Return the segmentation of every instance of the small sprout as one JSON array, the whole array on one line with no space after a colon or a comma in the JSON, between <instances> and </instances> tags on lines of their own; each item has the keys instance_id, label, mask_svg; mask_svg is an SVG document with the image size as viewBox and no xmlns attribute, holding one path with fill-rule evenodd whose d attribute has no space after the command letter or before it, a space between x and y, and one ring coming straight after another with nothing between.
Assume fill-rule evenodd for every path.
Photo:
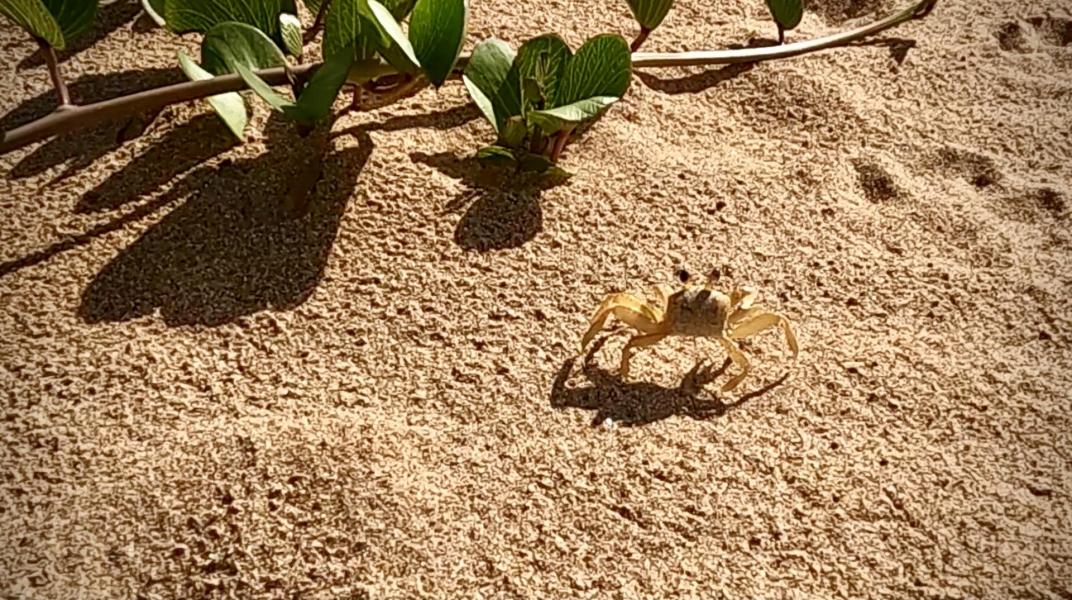
<instances>
[{"instance_id":1,"label":"small sprout","mask_svg":"<svg viewBox=\"0 0 1072 600\"><path fill-rule=\"evenodd\" d=\"M593 120L621 97L628 87L631 75L631 59L627 43L618 35L601 35L588 40L574 55L559 36L547 35L528 40L515 54L509 46L499 40L489 40L477 46L466 68L463 79L474 101L497 131L499 145L512 150L519 165L523 156L544 156L548 167L556 163L573 129ZM525 166L539 166L545 162L528 160Z\"/></svg>"},{"instance_id":2,"label":"small sprout","mask_svg":"<svg viewBox=\"0 0 1072 600\"><path fill-rule=\"evenodd\" d=\"M783 45L785 37L785 31L791 30L798 26L802 19L803 13L803 5L802 0L766 0L767 5L778 28L778 43Z\"/></svg>"}]
</instances>

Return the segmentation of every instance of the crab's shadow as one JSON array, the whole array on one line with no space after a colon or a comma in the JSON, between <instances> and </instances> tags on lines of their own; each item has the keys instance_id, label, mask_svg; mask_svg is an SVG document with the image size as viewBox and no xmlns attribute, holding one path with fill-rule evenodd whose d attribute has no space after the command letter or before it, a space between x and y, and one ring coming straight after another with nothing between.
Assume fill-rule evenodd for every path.
<instances>
[{"instance_id":1,"label":"crab's shadow","mask_svg":"<svg viewBox=\"0 0 1072 600\"><path fill-rule=\"evenodd\" d=\"M560 368L552 384L550 403L553 408L578 408L595 412L591 426L597 426L609 420L622 426L636 426L648 424L678 415L700 420L723 416L747 402L765 394L782 384L788 378L788 373L759 389L742 395L730 403L704 387L723 374L732 362L728 359L718 368L700 363L687 373L677 387L669 387L647 382L626 382L616 373L594 366L591 359L610 336L606 336L597 341L583 359L581 373L590 385L568 388L567 383L573 373L577 358L566 359Z\"/></svg>"},{"instance_id":2,"label":"crab's shadow","mask_svg":"<svg viewBox=\"0 0 1072 600\"><path fill-rule=\"evenodd\" d=\"M462 183L466 190L446 204L445 213L465 211L455 229L454 240L463 249L481 251L499 250L519 247L531 240L543 229L543 217L541 198L543 192L563 183L565 178L553 175L519 174L508 168L486 165L474 158L460 158L451 153L428 154L418 152L410 154L411 160L431 166Z\"/></svg>"}]
</instances>

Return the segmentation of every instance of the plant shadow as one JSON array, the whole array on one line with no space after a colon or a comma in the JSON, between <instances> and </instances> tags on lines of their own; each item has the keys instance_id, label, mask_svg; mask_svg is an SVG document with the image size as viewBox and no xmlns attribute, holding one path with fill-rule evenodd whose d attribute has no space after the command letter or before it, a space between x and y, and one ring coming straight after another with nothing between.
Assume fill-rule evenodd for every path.
<instances>
[{"instance_id":1,"label":"plant shadow","mask_svg":"<svg viewBox=\"0 0 1072 600\"><path fill-rule=\"evenodd\" d=\"M118 322L153 314L157 309L168 326L191 325L218 326L266 309L284 310L296 307L309 297L321 279L345 206L370 155L372 141L366 140L356 148L330 154L327 132L314 132L315 140L299 139L292 126L279 118L269 122L268 152L254 158L226 164L201 181L200 189L106 265L83 291L79 314L87 323Z\"/></svg>"},{"instance_id":2,"label":"plant shadow","mask_svg":"<svg viewBox=\"0 0 1072 600\"><path fill-rule=\"evenodd\" d=\"M429 154L417 152L409 154L412 160L430 166L451 177L460 180L466 189L446 205L445 212L465 211L455 230L454 240L462 249L482 252L520 247L535 237L543 228L543 215L540 201L543 192L563 183L566 179L560 176L516 173L513 169L487 165L473 157L460 158L452 153Z\"/></svg>"},{"instance_id":3,"label":"plant shadow","mask_svg":"<svg viewBox=\"0 0 1072 600\"><path fill-rule=\"evenodd\" d=\"M58 179L63 179L90 165L131 137L129 133L132 124L148 124L154 115L132 115L119 122L106 123L71 135L60 135L49 140L21 160L10 171L9 176L16 179L30 177L65 163L70 163ZM185 81L179 69L147 69L143 71L127 71L113 74L85 76L68 84L73 102L80 104L94 103L118 96ZM47 115L56 109L55 93L50 89L23 103L0 118L0 132L9 131Z\"/></svg>"},{"instance_id":4,"label":"plant shadow","mask_svg":"<svg viewBox=\"0 0 1072 600\"><path fill-rule=\"evenodd\" d=\"M724 373L732 362L727 358L718 369L699 363L688 372L677 387L667 387L647 382L626 382L616 373L594 366L590 360L610 336L605 336L597 341L584 358L581 372L590 385L583 387L570 387L566 385L574 369L576 358L567 359L559 369L552 385L549 404L555 409L572 408L594 411L591 426L598 426L609 420L618 425L629 426L645 425L675 416L684 416L699 420L722 416L751 400L767 393L782 384L788 378L788 373L759 389L742 395L734 402L726 402L719 396L707 391L703 388Z\"/></svg>"},{"instance_id":5,"label":"plant shadow","mask_svg":"<svg viewBox=\"0 0 1072 600\"><path fill-rule=\"evenodd\" d=\"M75 207L76 212L89 213L118 208L156 190L177 176L218 155L237 146L238 141L214 113L205 113L171 129L159 140L152 143L146 151L83 195Z\"/></svg>"},{"instance_id":6,"label":"plant shadow","mask_svg":"<svg viewBox=\"0 0 1072 600\"><path fill-rule=\"evenodd\" d=\"M87 49L131 20L142 11L140 3L135 0L117 0L99 8L91 30L78 37L63 50L57 52L58 62L63 63L75 55ZM39 49L18 63L16 70L21 70L38 67L45 64L44 52Z\"/></svg>"},{"instance_id":7,"label":"plant shadow","mask_svg":"<svg viewBox=\"0 0 1072 600\"><path fill-rule=\"evenodd\" d=\"M696 74L677 78L660 78L645 72L638 72L637 76L647 87L671 95L691 93L698 93L739 76L752 70L758 63L754 62L744 63L731 64L715 69L708 69ZM776 40L764 38L752 38L744 45L736 44L730 45L728 49L758 48L778 45Z\"/></svg>"},{"instance_id":8,"label":"plant shadow","mask_svg":"<svg viewBox=\"0 0 1072 600\"><path fill-rule=\"evenodd\" d=\"M0 263L0 277L44 262L64 252L84 246L94 240L140 220L210 184L217 173L217 168L197 167L168 185L167 190L154 198L138 205L115 219L96 225L85 231L59 240L40 250ZM373 142L367 132L374 130L392 131L423 127L447 129L461 125L479 116L476 106L466 105L442 111L390 118L383 122L357 126L332 134L332 138L348 135L355 136L360 146L371 152ZM223 127L212 123L213 119L206 115L206 120L178 127L159 142L169 147L178 146L190 148L182 142L189 139L199 139L213 148L217 143L216 137L208 141L195 137L205 132L202 128ZM137 177L124 173L116 173L106 181L114 183L101 184L131 196L125 185L142 194L149 194L165 180L161 174L157 176L158 183L147 186ZM103 202L112 205L117 203L106 194L97 192L83 197L81 203L88 209ZM290 194L292 204L300 204L301 181L295 181L294 192ZM235 168L224 160L221 169L225 174ZM136 172L153 168L152 163L133 167ZM166 153L154 152L150 149L146 156L160 157ZM220 141L230 139L230 134L222 130ZM352 164L348 172L356 176L359 169ZM316 171L307 169L303 172L310 178L316 175ZM168 170L178 176L179 172L173 167ZM173 136L179 139L171 142ZM201 152L203 159L207 153Z\"/></svg>"},{"instance_id":9,"label":"plant shadow","mask_svg":"<svg viewBox=\"0 0 1072 600\"><path fill-rule=\"evenodd\" d=\"M891 37L881 38L857 41L853 42L848 45L857 47L864 46L886 47L889 51L890 57L894 62L896 66L901 66L906 59L909 51L917 47L916 39Z\"/></svg>"}]
</instances>

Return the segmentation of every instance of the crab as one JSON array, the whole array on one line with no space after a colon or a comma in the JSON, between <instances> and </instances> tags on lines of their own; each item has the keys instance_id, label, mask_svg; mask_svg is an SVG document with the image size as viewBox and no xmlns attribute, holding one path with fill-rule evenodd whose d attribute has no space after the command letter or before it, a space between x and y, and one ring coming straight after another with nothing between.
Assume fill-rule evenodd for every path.
<instances>
[{"instance_id":1,"label":"crab","mask_svg":"<svg viewBox=\"0 0 1072 600\"><path fill-rule=\"evenodd\" d=\"M598 307L581 342L582 354L598 332L602 330L611 314L636 332L623 347L619 372L622 379L628 379L630 358L635 349L653 345L670 336L717 339L740 372L721 387L723 392L730 392L743 381L749 372L749 361L736 342L778 325L782 328L788 345L795 359L799 351L797 340L788 320L782 315L765 310L755 303L759 292L751 285L736 286L727 294L713 288L717 276L710 276L703 286L690 285L688 272L682 271L678 274L683 285L676 290L667 284L659 284L652 288L658 300L653 304L631 293L613 293L606 295Z\"/></svg>"}]
</instances>

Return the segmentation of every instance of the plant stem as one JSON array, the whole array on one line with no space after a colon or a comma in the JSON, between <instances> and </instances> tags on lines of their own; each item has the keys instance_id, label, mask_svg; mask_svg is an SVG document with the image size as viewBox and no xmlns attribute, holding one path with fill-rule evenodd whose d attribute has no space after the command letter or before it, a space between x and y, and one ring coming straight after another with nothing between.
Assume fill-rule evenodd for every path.
<instances>
[{"instance_id":1,"label":"plant stem","mask_svg":"<svg viewBox=\"0 0 1072 600\"><path fill-rule=\"evenodd\" d=\"M784 44L785 38L785 29L781 23L777 23L778 37L778 44L780 45Z\"/></svg>"},{"instance_id":2,"label":"plant stem","mask_svg":"<svg viewBox=\"0 0 1072 600\"><path fill-rule=\"evenodd\" d=\"M310 28L303 36L303 43L308 43L312 41L321 28L329 5L332 0L323 0L318 10L313 23Z\"/></svg>"},{"instance_id":3,"label":"plant stem","mask_svg":"<svg viewBox=\"0 0 1072 600\"><path fill-rule=\"evenodd\" d=\"M556 137L549 157L552 163L557 163L566 144L569 138L571 131L570 129L564 129L559 131Z\"/></svg>"},{"instance_id":4,"label":"plant stem","mask_svg":"<svg viewBox=\"0 0 1072 600\"><path fill-rule=\"evenodd\" d=\"M49 43L44 40L39 38L35 38L40 48L44 54L49 73L58 96L60 107L71 106L69 91L63 79L55 50Z\"/></svg>"},{"instance_id":5,"label":"plant stem","mask_svg":"<svg viewBox=\"0 0 1072 600\"><path fill-rule=\"evenodd\" d=\"M157 110L167 105L195 100L222 93L245 90L247 86L238 75L229 74L199 81L191 81L143 91L85 106L68 105L63 109L12 130L0 133L0 155L61 133L66 133L139 112ZM638 69L690 66L706 66L748 63L793 57L853 42L928 14L938 0L918 0L914 5L869 25L825 37L773 47L670 53L635 52L632 56L633 67ZM269 85L278 86L292 83L283 67L256 71ZM320 64L303 64L290 69L292 78L307 80ZM459 60L455 72L456 77L468 60L464 55Z\"/></svg>"},{"instance_id":6,"label":"plant stem","mask_svg":"<svg viewBox=\"0 0 1072 600\"><path fill-rule=\"evenodd\" d=\"M641 27L640 32L630 45L630 50L635 53L648 38L652 30L645 27Z\"/></svg>"},{"instance_id":7,"label":"plant stem","mask_svg":"<svg viewBox=\"0 0 1072 600\"><path fill-rule=\"evenodd\" d=\"M789 58L833 47L845 45L870 36L908 21L926 16L933 8L938 0L921 0L904 10L872 23L847 31L825 37L778 46L729 50L695 51L672 53L655 53L639 52L632 55L633 68L653 68L692 66L703 66L748 63Z\"/></svg>"}]
</instances>

